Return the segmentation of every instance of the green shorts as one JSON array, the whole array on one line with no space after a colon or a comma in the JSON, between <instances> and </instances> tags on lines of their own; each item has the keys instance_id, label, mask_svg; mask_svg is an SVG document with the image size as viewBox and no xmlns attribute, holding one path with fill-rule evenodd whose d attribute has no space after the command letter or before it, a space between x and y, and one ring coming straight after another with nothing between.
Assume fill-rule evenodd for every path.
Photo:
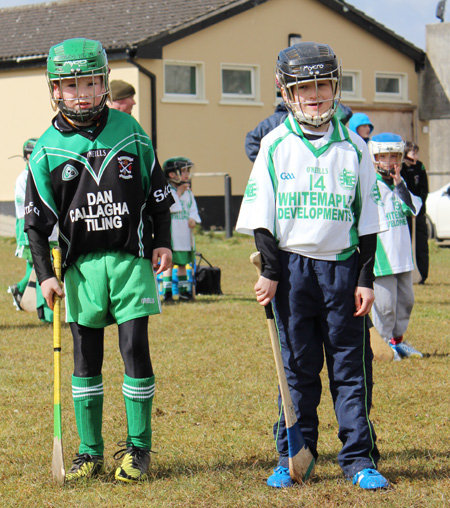
<instances>
[{"instance_id":1,"label":"green shorts","mask_svg":"<svg viewBox=\"0 0 450 508\"><path fill-rule=\"evenodd\" d=\"M193 252L191 251L174 251L172 255L172 264L180 266L184 266L191 263L193 260Z\"/></svg>"},{"instance_id":2,"label":"green shorts","mask_svg":"<svg viewBox=\"0 0 450 508\"><path fill-rule=\"evenodd\" d=\"M114 323L120 324L136 318L160 313L161 309L155 276L150 260L136 257L131 254L120 251L98 251L80 256L75 263L68 268L65 274L66 312L67 322L75 322L83 326L94 328L102 328Z\"/></svg>"}]
</instances>

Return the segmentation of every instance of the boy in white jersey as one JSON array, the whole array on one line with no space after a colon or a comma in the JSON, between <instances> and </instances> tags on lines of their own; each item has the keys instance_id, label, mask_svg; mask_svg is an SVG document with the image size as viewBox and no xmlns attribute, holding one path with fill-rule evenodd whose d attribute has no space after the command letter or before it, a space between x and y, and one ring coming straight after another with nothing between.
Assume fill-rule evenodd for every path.
<instances>
[{"instance_id":1,"label":"boy in white jersey","mask_svg":"<svg viewBox=\"0 0 450 508\"><path fill-rule=\"evenodd\" d=\"M387 228L367 146L361 138L348 131L334 116L338 104L341 69L335 54L329 45L303 42L279 52L277 66L277 77L289 114L285 121L263 138L245 193L236 228L239 232L253 234L263 262L262 273L254 288L260 305L273 304L287 380L299 423L308 447L317 459L318 423L317 409L321 394L320 374L325 354L342 447L338 460L347 478L364 489L387 488L388 482L376 469L379 457L374 430L369 418L372 394L372 354L365 317L373 304L373 266L377 233ZM280 418L273 428L279 456L278 465L266 482L273 487L288 487L293 485L288 468L288 445L286 427L279 398Z\"/></svg>"},{"instance_id":2,"label":"boy in white jersey","mask_svg":"<svg viewBox=\"0 0 450 508\"><path fill-rule=\"evenodd\" d=\"M172 265L178 265L178 282L179 301L192 301L192 284L188 279L186 265L194 262L195 248L192 231L196 224L201 222L196 202L190 186L193 163L190 159L183 157L173 157L163 162L163 170L168 181L175 203L170 207L171 217L171 233L173 254L171 267L163 273L163 298L165 303L173 301L172 281Z\"/></svg>"},{"instance_id":3,"label":"boy in white jersey","mask_svg":"<svg viewBox=\"0 0 450 508\"><path fill-rule=\"evenodd\" d=\"M375 276L374 288L375 294L375 302L373 308L373 323L382 337L394 349L394 360L400 360L406 357L422 357L423 355L402 338L407 329L414 302L414 294L412 273L414 268L407 217L416 216L422 205L421 199L410 192L400 174L401 170L405 144L399 135L387 132L376 135L368 144L377 173L378 185L388 221L389 229L378 236L374 270Z\"/></svg>"},{"instance_id":4,"label":"boy in white jersey","mask_svg":"<svg viewBox=\"0 0 450 508\"><path fill-rule=\"evenodd\" d=\"M15 253L17 257L25 259L26 263L26 272L24 278L16 284L8 287L8 292L12 294L13 298L13 302L17 310L23 310L21 303L22 298L29 283L33 268L33 264L28 237L24 230L25 217L25 196L27 181L29 173L29 160L37 141L36 137L26 140L23 146L23 158L26 163L26 168L21 172L16 181L15 191L16 232L17 247ZM34 282L35 286L36 300L36 308L39 319L44 322L53 322L53 311L49 308L44 299L38 282ZM55 226L49 239L51 249L57 245L58 234L57 226Z\"/></svg>"}]
</instances>

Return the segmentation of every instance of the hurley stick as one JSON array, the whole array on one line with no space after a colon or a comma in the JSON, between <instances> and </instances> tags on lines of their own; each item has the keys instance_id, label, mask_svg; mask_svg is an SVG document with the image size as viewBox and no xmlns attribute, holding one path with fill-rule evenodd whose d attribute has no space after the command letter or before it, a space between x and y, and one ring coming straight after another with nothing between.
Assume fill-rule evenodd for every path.
<instances>
[{"instance_id":1,"label":"hurley stick","mask_svg":"<svg viewBox=\"0 0 450 508\"><path fill-rule=\"evenodd\" d=\"M191 262L192 272L192 299L195 300L196 298L196 273L195 266L196 262L195 257L195 240L193 232L193 229L190 230L191 246L192 258Z\"/></svg>"},{"instance_id":2,"label":"hurley stick","mask_svg":"<svg viewBox=\"0 0 450 508\"><path fill-rule=\"evenodd\" d=\"M61 403L61 298L55 294L53 314L53 339L54 361L54 434L52 464L52 472L53 480L60 485L64 485L65 475L62 440ZM61 252L60 248L54 248L52 252L54 260L54 266L55 274L60 285L61 283Z\"/></svg>"},{"instance_id":3,"label":"hurley stick","mask_svg":"<svg viewBox=\"0 0 450 508\"><path fill-rule=\"evenodd\" d=\"M304 482L312 475L315 464L315 459L306 444L300 428L292 401L289 390L281 354L279 340L271 303L269 303L265 308L270 337L274 356L286 425L289 451L289 471L292 480L298 483ZM259 277L261 273L261 256L259 252L255 252L250 257L251 263L255 265Z\"/></svg>"}]
</instances>

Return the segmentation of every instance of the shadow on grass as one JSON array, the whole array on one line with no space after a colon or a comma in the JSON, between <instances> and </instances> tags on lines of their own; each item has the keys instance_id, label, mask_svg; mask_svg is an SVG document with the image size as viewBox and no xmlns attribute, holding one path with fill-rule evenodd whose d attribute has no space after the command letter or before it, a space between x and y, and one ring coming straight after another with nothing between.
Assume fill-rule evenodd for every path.
<instances>
[{"instance_id":1,"label":"shadow on grass","mask_svg":"<svg viewBox=\"0 0 450 508\"><path fill-rule=\"evenodd\" d=\"M438 477L443 478L450 478L450 465L448 459L450 455L450 451L437 452L433 451L431 458L425 450L412 449L399 453L383 453L383 461L380 470L393 486L404 481L434 480ZM149 483L159 480L165 480L224 472L228 472L237 477L246 476L253 470L266 470L268 476L276 465L276 460L259 459L253 456L241 460L229 461L218 461L213 464L209 464L197 462L193 463L179 462L175 465L164 466L160 465L151 466L147 477L139 483ZM326 473L326 461L337 466L337 460L334 454L319 456L319 471L308 481L309 485L326 481L346 481L342 471L335 473ZM73 484L66 484L66 487L77 487L88 486L93 482L100 482L104 484L129 485L129 484L115 480L115 466L111 464L106 473L96 478L80 480ZM413 459L420 462L412 466L389 466L389 460L407 462ZM424 462L427 458L433 460L442 459L442 467L430 468Z\"/></svg>"},{"instance_id":2,"label":"shadow on grass","mask_svg":"<svg viewBox=\"0 0 450 508\"><path fill-rule=\"evenodd\" d=\"M52 323L44 323L37 321L36 323L18 324L4 324L0 325L0 330L14 330L18 331L23 330L37 329L41 329L45 331L53 329ZM69 325L66 323L61 323L62 328L70 329Z\"/></svg>"},{"instance_id":3,"label":"shadow on grass","mask_svg":"<svg viewBox=\"0 0 450 508\"><path fill-rule=\"evenodd\" d=\"M228 303L232 303L236 301L245 302L256 302L256 298L247 296L240 294L234 294L226 293L228 294L210 296L208 295L197 295L196 299L195 301L181 302L177 300L170 304L170 306L175 305L182 305L205 304ZM163 310L167 304L162 303Z\"/></svg>"},{"instance_id":4,"label":"shadow on grass","mask_svg":"<svg viewBox=\"0 0 450 508\"><path fill-rule=\"evenodd\" d=\"M446 352L441 353L436 352L432 353L424 353L423 356L425 358L446 358L450 356L450 353L444 353Z\"/></svg>"}]
</instances>

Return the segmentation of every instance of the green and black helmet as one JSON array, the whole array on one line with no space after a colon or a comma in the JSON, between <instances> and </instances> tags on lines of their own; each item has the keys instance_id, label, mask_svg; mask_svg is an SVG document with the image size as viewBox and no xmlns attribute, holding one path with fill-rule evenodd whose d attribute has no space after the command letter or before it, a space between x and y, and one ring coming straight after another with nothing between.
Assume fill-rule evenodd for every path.
<instances>
[{"instance_id":1,"label":"green and black helmet","mask_svg":"<svg viewBox=\"0 0 450 508\"><path fill-rule=\"evenodd\" d=\"M37 140L37 138L29 138L24 142L23 147L23 158L28 161L28 156L30 156L36 144Z\"/></svg>"},{"instance_id":2,"label":"green and black helmet","mask_svg":"<svg viewBox=\"0 0 450 508\"><path fill-rule=\"evenodd\" d=\"M55 109L59 108L64 115L71 120L83 123L88 122L97 116L104 108L109 92L109 83L108 76L109 72L107 56L102 44L98 41L82 38L75 38L66 40L50 48L47 63L47 78L52 102ZM101 76L103 81L101 89L93 87L93 98L101 97L101 103L87 110L68 108L63 100L55 96L55 85L60 89L64 79L74 78L78 93L78 78L90 77L93 81L96 76ZM80 101L79 93L75 99Z\"/></svg>"},{"instance_id":3,"label":"green and black helmet","mask_svg":"<svg viewBox=\"0 0 450 508\"><path fill-rule=\"evenodd\" d=\"M191 175L191 171L194 165L194 163L189 159L185 157L174 157L166 160L163 164L163 170L167 180L175 184L190 183ZM187 172L189 175L189 180L182 180L182 171L183 173ZM175 173L176 177L170 176L170 173Z\"/></svg>"}]
</instances>

